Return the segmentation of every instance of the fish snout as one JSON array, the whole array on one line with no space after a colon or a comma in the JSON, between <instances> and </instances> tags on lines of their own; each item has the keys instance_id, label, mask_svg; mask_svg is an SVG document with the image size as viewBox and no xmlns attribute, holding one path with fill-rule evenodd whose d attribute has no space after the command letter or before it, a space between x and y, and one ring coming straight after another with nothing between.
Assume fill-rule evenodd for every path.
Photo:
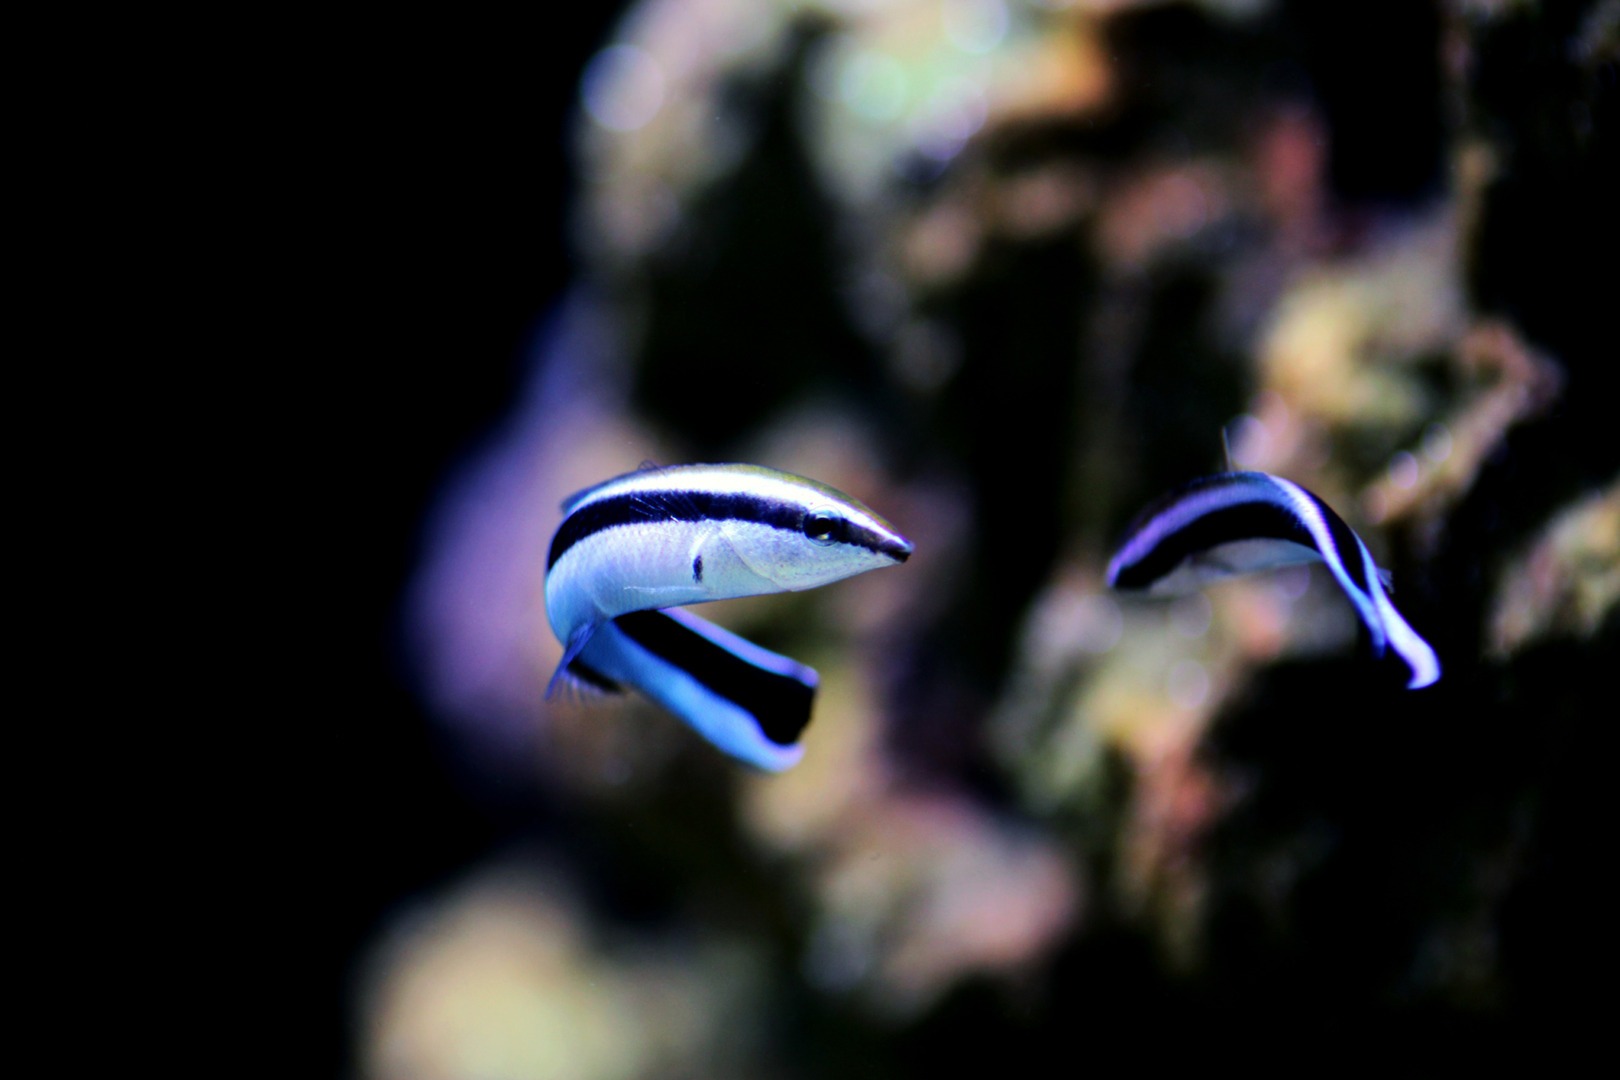
<instances>
[{"instance_id":1,"label":"fish snout","mask_svg":"<svg viewBox=\"0 0 1620 1080\"><path fill-rule=\"evenodd\" d=\"M913 550L913 543L898 534L892 534L881 542L878 549L881 553L891 558L897 563L904 563L909 557Z\"/></svg>"}]
</instances>

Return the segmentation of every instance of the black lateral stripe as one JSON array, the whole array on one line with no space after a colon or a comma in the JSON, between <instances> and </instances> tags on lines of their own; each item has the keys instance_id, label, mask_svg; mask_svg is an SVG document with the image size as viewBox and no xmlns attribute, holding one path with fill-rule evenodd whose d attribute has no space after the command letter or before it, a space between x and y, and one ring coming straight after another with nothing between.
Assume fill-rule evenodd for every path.
<instances>
[{"instance_id":1,"label":"black lateral stripe","mask_svg":"<svg viewBox=\"0 0 1620 1080\"><path fill-rule=\"evenodd\" d=\"M1248 539L1272 539L1291 542L1316 550L1315 539L1302 521L1290 509L1269 500L1256 499L1213 510L1194 519L1178 530L1165 537L1140 560L1120 569L1114 586L1124 589L1145 589L1172 573L1186 560L1222 544Z\"/></svg>"},{"instance_id":2,"label":"black lateral stripe","mask_svg":"<svg viewBox=\"0 0 1620 1080\"><path fill-rule=\"evenodd\" d=\"M1334 510L1313 493L1301 488L1321 514L1327 525L1339 558L1351 580L1365 594L1372 595L1372 584L1368 580L1360 545L1353 531Z\"/></svg>"},{"instance_id":3,"label":"black lateral stripe","mask_svg":"<svg viewBox=\"0 0 1620 1080\"><path fill-rule=\"evenodd\" d=\"M671 664L681 668L708 689L738 705L756 719L767 738L778 745L791 746L798 741L810 717L814 688L791 676L763 669L736 655L660 611L640 611L620 616L613 621L632 641Z\"/></svg>"},{"instance_id":4,"label":"black lateral stripe","mask_svg":"<svg viewBox=\"0 0 1620 1080\"><path fill-rule=\"evenodd\" d=\"M669 490L650 492L629 492L590 503L566 517L553 538L548 558L548 571L570 547L593 534L617 526L644 522L721 520L744 521L796 532L804 528L805 507L795 502L742 493L720 493L698 490ZM835 524L835 540L877 552L885 552L902 562L909 551L896 551L893 541L878 532L840 517Z\"/></svg>"},{"instance_id":5,"label":"black lateral stripe","mask_svg":"<svg viewBox=\"0 0 1620 1080\"><path fill-rule=\"evenodd\" d=\"M781 529L797 531L802 528L803 508L797 504L748 494L672 490L648 492L630 492L593 502L580 508L563 521L553 539L547 565L548 571L570 547L591 535L616 526L646 522L674 521L733 520L754 522Z\"/></svg>"},{"instance_id":6,"label":"black lateral stripe","mask_svg":"<svg viewBox=\"0 0 1620 1080\"><path fill-rule=\"evenodd\" d=\"M878 532L850 520L838 538L840 542L858 546L870 551L885 554L899 562L905 562L911 553L910 544L898 543Z\"/></svg>"}]
</instances>

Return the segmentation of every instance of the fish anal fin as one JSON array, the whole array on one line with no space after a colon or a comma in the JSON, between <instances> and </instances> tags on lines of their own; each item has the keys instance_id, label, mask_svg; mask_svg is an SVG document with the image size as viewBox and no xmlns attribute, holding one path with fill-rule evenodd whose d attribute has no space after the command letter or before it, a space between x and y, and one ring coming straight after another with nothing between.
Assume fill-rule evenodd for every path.
<instances>
[{"instance_id":1,"label":"fish anal fin","mask_svg":"<svg viewBox=\"0 0 1620 1080\"><path fill-rule=\"evenodd\" d=\"M597 628L598 624L593 622L583 624L572 631L566 643L563 655L548 684L545 697L549 699L555 691L560 681L567 677L569 668L573 665Z\"/></svg>"},{"instance_id":2,"label":"fish anal fin","mask_svg":"<svg viewBox=\"0 0 1620 1080\"><path fill-rule=\"evenodd\" d=\"M566 692L573 692L583 697L618 696L624 694L625 689L621 684L598 671L583 660L577 659L563 671L562 684Z\"/></svg>"}]
</instances>

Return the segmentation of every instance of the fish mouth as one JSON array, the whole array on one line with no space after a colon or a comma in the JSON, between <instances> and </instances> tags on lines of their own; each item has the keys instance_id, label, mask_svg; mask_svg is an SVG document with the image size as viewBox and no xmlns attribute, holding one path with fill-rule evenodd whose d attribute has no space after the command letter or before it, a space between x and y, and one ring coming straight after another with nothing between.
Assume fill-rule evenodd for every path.
<instances>
[{"instance_id":1,"label":"fish mouth","mask_svg":"<svg viewBox=\"0 0 1620 1080\"><path fill-rule=\"evenodd\" d=\"M888 529L866 526L854 526L850 531L849 542L873 553L887 557L898 563L904 563L913 551L913 544L898 533Z\"/></svg>"}]
</instances>

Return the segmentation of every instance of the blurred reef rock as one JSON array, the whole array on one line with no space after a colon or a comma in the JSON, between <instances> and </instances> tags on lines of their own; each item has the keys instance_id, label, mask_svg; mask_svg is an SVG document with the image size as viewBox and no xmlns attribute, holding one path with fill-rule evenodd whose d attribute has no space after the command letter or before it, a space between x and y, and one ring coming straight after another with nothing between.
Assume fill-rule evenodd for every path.
<instances>
[{"instance_id":1,"label":"blurred reef rock","mask_svg":"<svg viewBox=\"0 0 1620 1080\"><path fill-rule=\"evenodd\" d=\"M1613 397L1620 20L1614 3L1060 0L641 0L584 75L578 127L576 246L587 268L548 331L530 394L446 501L412 606L424 688L471 768L525 778L564 823L545 853L472 870L379 937L363 996L370 1075L381 1077L927 1076L1000 1039L1012 1065L1066 1052L1082 1023L1103 1054L1129 1056L1145 1028L1184 1033L1176 1061L1284 1024L1297 1033L1389 1032L1416 1018L1483 1035L1452 1051L1473 1062L1596 1010L1570 972L1609 922L1597 909L1602 765L1589 748L1614 711L1606 676L1620 657L1620 446ZM819 478L882 509L918 547L905 569L850 585L716 606L720 621L818 668L824 678L802 765L778 779L744 774L645 702L541 700L558 653L540 604L546 547L562 495L647 461L755 461ZM1101 571L1130 516L1155 495L1227 462L1290 477L1338 508L1392 574L1396 602L1441 654L1445 676L1414 694L1364 652L1341 594L1313 570L1251 578L1165 605L1109 595Z\"/></svg>"}]
</instances>

